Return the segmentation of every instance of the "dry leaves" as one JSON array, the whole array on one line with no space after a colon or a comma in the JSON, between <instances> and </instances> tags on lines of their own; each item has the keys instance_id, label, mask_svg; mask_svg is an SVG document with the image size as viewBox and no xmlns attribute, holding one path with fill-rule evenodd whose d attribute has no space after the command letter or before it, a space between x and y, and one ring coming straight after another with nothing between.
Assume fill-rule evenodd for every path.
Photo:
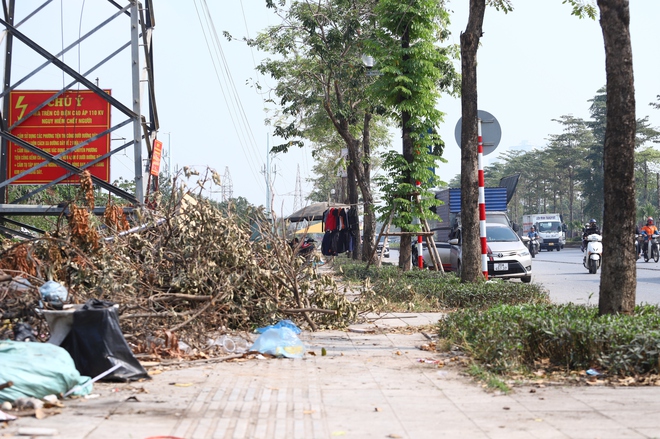
<instances>
[{"instance_id":1,"label":"dry leaves","mask_svg":"<svg viewBox=\"0 0 660 439\"><path fill-rule=\"evenodd\" d=\"M117 233L128 228L122 207L108 203L103 221L93 216L89 209L93 192L83 176L80 200L70 204L67 221L49 236L19 243L0 252L0 266L15 277L22 273L33 276L30 281L36 288L50 278L67 286L70 302L81 303L93 298L119 303L122 330L133 351L153 358L189 356L203 358L216 353L207 343L210 334L246 331L290 318L300 327L312 329L344 327L357 319L357 309L338 289L332 278L318 274L311 261L299 256L292 251L282 230L278 230L259 212L253 212L251 223L229 210L220 210L215 204L175 183L171 194L163 194L161 207L156 210L138 210L132 233ZM13 312L16 319L36 319L31 310L38 306L39 295L35 288L30 294L13 295L14 305L9 310L0 287L0 313ZM202 176L197 188L212 177Z\"/></svg>"}]
</instances>

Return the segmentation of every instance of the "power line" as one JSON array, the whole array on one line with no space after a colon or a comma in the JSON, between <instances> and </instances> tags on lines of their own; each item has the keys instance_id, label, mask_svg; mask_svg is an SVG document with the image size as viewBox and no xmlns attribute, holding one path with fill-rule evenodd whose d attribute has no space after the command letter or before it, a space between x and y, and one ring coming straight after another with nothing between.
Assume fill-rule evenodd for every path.
<instances>
[{"instance_id":1,"label":"power line","mask_svg":"<svg viewBox=\"0 0 660 439\"><path fill-rule=\"evenodd\" d=\"M212 19L208 10L205 0L202 0L204 7L201 8L202 12L200 16L200 9L195 2L195 7L204 37L223 98L229 112L230 118L248 165L256 183L263 189L262 183L257 173L258 165L254 164L260 160L255 160L254 155L255 143L252 135L252 146L250 147L250 142L248 138L251 134L246 127L246 120L244 111L238 109L237 106L242 108L240 99L236 98L237 94L235 87L227 85L232 81L227 65L227 63L219 43ZM233 90L235 98L232 99L227 96ZM229 79L222 74L223 71L227 72ZM236 115L243 115L243 118L236 119ZM227 84L223 87L223 81ZM219 68L219 63L223 66ZM252 157L249 153L253 153Z\"/></svg>"}]
</instances>

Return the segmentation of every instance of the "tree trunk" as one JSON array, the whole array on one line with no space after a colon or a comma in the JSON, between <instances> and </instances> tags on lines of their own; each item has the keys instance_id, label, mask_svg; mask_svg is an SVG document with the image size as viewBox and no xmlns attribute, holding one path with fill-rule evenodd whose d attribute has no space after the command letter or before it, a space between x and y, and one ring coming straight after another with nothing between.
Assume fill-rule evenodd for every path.
<instances>
[{"instance_id":1,"label":"tree trunk","mask_svg":"<svg viewBox=\"0 0 660 439\"><path fill-rule=\"evenodd\" d=\"M413 154L413 144L411 136L411 127L408 125L411 117L408 112L402 111L402 152L405 159L408 163L412 163L414 159ZM399 259L399 268L405 271L409 271L411 267L412 250L411 243L411 235L403 235L400 240ZM409 48L409 31L407 26L402 35L402 48ZM412 181L409 171L405 177L407 181L414 185L415 181ZM405 61L408 57L408 55L404 55L404 65L406 65Z\"/></svg>"},{"instance_id":2,"label":"tree trunk","mask_svg":"<svg viewBox=\"0 0 660 439\"><path fill-rule=\"evenodd\" d=\"M598 0L601 27L604 39L606 59L607 118L603 158L604 168L604 209L603 232L603 260L600 285L599 306L599 314L632 313L635 305L636 291L636 259L634 250L630 243L630 238L634 233L636 205L635 200L634 161L635 134L636 130L634 84L632 53L629 29L630 14L628 0Z\"/></svg>"},{"instance_id":3,"label":"tree trunk","mask_svg":"<svg viewBox=\"0 0 660 439\"><path fill-rule=\"evenodd\" d=\"M334 113L327 100L324 105L324 109L330 118L338 133L342 138L347 146L348 150L349 172L350 181L354 188L352 198L349 198L349 202L353 205L357 207L358 199L357 191L355 188L355 183L359 187L365 208L364 222L364 233L363 246L359 246L360 239L359 224L354 230L353 237L357 247L361 247L362 254L370 255L375 245L374 240L375 220L370 180L370 165L363 166L363 163L368 163L370 156L363 156L360 147L360 142L351 134L349 122L344 118L339 119L335 117ZM365 116L363 130L363 151L367 154L370 150L369 141L370 143L370 123L372 115L368 113ZM360 257L360 252L353 254L353 257ZM367 234L371 233L371 239ZM341 100L339 95L337 100Z\"/></svg>"},{"instance_id":4,"label":"tree trunk","mask_svg":"<svg viewBox=\"0 0 660 439\"><path fill-rule=\"evenodd\" d=\"M569 224L572 224L574 220L574 196L575 192L574 181L573 171L572 166L569 170Z\"/></svg>"},{"instance_id":5,"label":"tree trunk","mask_svg":"<svg viewBox=\"0 0 660 439\"><path fill-rule=\"evenodd\" d=\"M644 204L649 203L648 185L649 181L648 170L648 161L645 160L643 164L643 173L644 177L643 188L643 198Z\"/></svg>"},{"instance_id":6,"label":"tree trunk","mask_svg":"<svg viewBox=\"0 0 660 439\"><path fill-rule=\"evenodd\" d=\"M403 235L400 240L399 259L399 268L405 271L411 270L412 246L412 235ZM403 156L410 164L413 160L413 143L410 135L411 131L410 127L407 126L410 119L410 114L403 111L402 118L403 125L402 132ZM408 174L406 177L409 182L414 185L414 182Z\"/></svg>"},{"instance_id":7,"label":"tree trunk","mask_svg":"<svg viewBox=\"0 0 660 439\"><path fill-rule=\"evenodd\" d=\"M357 208L358 202L358 186L356 182L356 174L353 166L347 166L347 180L348 202L351 206ZM357 223L351 225L354 245L352 255L352 260L359 260L361 254L360 235L359 220Z\"/></svg>"},{"instance_id":8,"label":"tree trunk","mask_svg":"<svg viewBox=\"0 0 660 439\"><path fill-rule=\"evenodd\" d=\"M362 248L362 260L366 262L374 254L374 260L376 256L373 250L376 246L375 240L376 222L376 218L373 201L370 190L371 186L370 171L371 173L371 164L370 160L371 156L370 147L370 122L373 116L369 111L364 114L362 148L363 152L362 157L363 159L361 165L364 174L363 181L364 187L369 189L369 191L362 190L364 207L363 224L364 244ZM364 195L366 191L368 196Z\"/></svg>"},{"instance_id":9,"label":"tree trunk","mask_svg":"<svg viewBox=\"0 0 660 439\"><path fill-rule=\"evenodd\" d=\"M657 205L660 209L660 173L656 173L657 187L656 195L657 199Z\"/></svg>"},{"instance_id":10,"label":"tree trunk","mask_svg":"<svg viewBox=\"0 0 660 439\"><path fill-rule=\"evenodd\" d=\"M470 0L470 10L466 31L460 35L461 51L462 79L462 95L461 100L462 110L461 155L461 208L462 242L461 282L475 282L482 278L481 247L480 238L478 200L478 154L477 145L478 137L477 66L477 53L479 41L482 34L482 29L485 10L485 0Z\"/></svg>"}]
</instances>

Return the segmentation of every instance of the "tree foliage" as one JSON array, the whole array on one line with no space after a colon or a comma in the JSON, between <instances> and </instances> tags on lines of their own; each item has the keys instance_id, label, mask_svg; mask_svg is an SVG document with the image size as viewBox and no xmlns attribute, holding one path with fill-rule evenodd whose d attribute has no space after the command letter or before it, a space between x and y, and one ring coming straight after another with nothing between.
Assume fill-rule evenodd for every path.
<instances>
[{"instance_id":1,"label":"tree foliage","mask_svg":"<svg viewBox=\"0 0 660 439\"><path fill-rule=\"evenodd\" d=\"M302 145L304 139L315 141L317 148L337 148L339 143L318 139L339 137L348 151L348 201L352 204L358 204L358 187L362 198L364 213L364 258L373 254L375 221L371 183L372 152L371 127L387 123L378 97L369 91L374 78L368 75L362 61L367 40L373 37L375 0L326 0L318 1L298 0L290 3L287 8L280 9L272 2L267 2L283 19L281 24L270 27L247 43L276 56L261 63L257 70L278 81L272 91L278 100L271 101L279 107L279 118L275 123L275 134L286 141L274 147L274 151L285 151L293 145ZM354 238L359 242L359 230L353 230Z\"/></svg>"},{"instance_id":2,"label":"tree foliage","mask_svg":"<svg viewBox=\"0 0 660 439\"><path fill-rule=\"evenodd\" d=\"M590 102L591 119L585 120L569 115L560 116L556 121L562 126L562 133L548 135L548 143L543 147L529 151L511 149L500 154L497 161L484 169L486 186L498 186L501 178L515 174L520 174L517 193L509 205L510 214L515 221L520 222L523 214L556 212L563 214L564 220L574 234L579 234L585 222L594 217L601 224L603 212L603 149L606 106L605 90L601 88ZM643 211L638 209L638 220L651 215L658 210L660 193L658 182L660 171L660 153L650 146L657 141L660 131L648 124L648 117L637 119L635 166L636 198L638 206L651 205ZM450 185L456 186L461 183L455 178Z\"/></svg>"},{"instance_id":3,"label":"tree foliage","mask_svg":"<svg viewBox=\"0 0 660 439\"><path fill-rule=\"evenodd\" d=\"M456 93L458 77L453 66L456 48L439 46L448 36L449 15L442 1L430 0L412 0L408 2L393 0L380 0L374 10L376 24L374 38L368 42L368 49L377 61L378 76L372 87L373 92L383 100L383 105L392 118L396 118L402 131L402 153L391 151L385 155L383 167L387 174L379 181L387 204L380 209L383 218L391 218L394 224L407 232L419 231L421 226L413 224L413 217L425 219L434 215L429 209L436 201L430 189L436 187L439 181L431 170L441 155L444 144L435 129L443 119L443 114L436 106L442 92ZM405 270L410 266L410 235L404 235L401 240L399 266Z\"/></svg>"}]
</instances>

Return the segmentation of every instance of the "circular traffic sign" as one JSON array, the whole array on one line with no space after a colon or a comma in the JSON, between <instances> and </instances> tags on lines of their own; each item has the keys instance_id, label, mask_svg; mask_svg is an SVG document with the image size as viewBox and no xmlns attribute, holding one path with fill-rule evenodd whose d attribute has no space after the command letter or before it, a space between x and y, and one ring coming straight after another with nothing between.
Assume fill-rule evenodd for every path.
<instances>
[{"instance_id":1,"label":"circular traffic sign","mask_svg":"<svg viewBox=\"0 0 660 439\"><path fill-rule=\"evenodd\" d=\"M483 155L487 155L496 149L501 139L502 132L498 120L491 114L482 110L478 110L478 118L481 119L482 129L483 151ZM461 146L462 117L457 122L455 129L455 138L459 147Z\"/></svg>"}]
</instances>

